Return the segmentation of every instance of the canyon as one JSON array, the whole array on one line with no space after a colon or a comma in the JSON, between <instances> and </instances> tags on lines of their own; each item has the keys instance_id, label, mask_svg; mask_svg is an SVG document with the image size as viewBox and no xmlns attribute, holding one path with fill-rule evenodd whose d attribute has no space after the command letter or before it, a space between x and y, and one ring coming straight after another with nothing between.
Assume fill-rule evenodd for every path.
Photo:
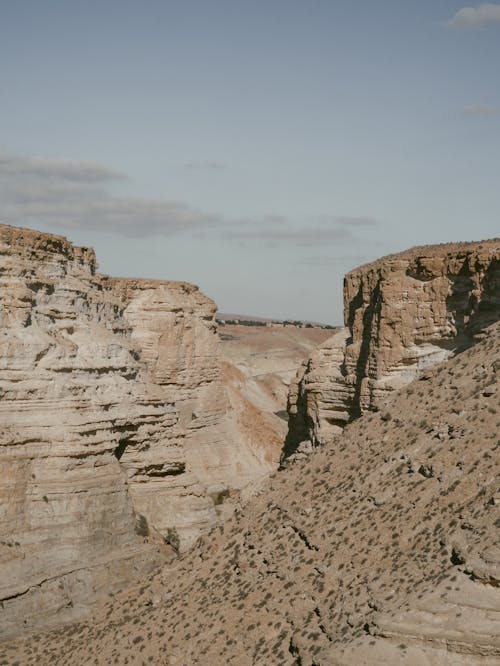
<instances>
[{"instance_id":1,"label":"canyon","mask_svg":"<svg viewBox=\"0 0 500 666\"><path fill-rule=\"evenodd\" d=\"M161 664L190 666L195 664L345 666L494 666L500 658L500 606L498 533L500 497L498 482L498 373L500 369L500 323L487 329L483 340L395 394L386 412L369 412L347 426L344 433L262 484L258 494L182 557L143 577L139 583L98 602L87 620L46 633L23 637L0 647L5 664Z\"/></svg>"},{"instance_id":2,"label":"canyon","mask_svg":"<svg viewBox=\"0 0 500 666\"><path fill-rule=\"evenodd\" d=\"M99 274L93 250L75 247L63 237L0 225L0 450L2 455L0 534L0 655L3 664L249 664L369 666L375 664L492 666L500 657L500 601L498 587L498 389L500 318L500 242L496 240L414 248L350 271L344 281L345 327L334 331L233 325L216 327L216 304L189 283L112 277Z\"/></svg>"},{"instance_id":3,"label":"canyon","mask_svg":"<svg viewBox=\"0 0 500 666\"><path fill-rule=\"evenodd\" d=\"M215 319L216 305L193 285L181 282L113 278L98 274L94 251L74 246L63 237L0 225L0 447L2 466L0 489L1 635L81 616L103 591L119 587L193 546L199 536L232 509L223 503L277 468L287 424L273 412L279 401L262 379L245 370L248 361L223 357ZM283 378L268 374L275 393L279 388L283 409L287 387ZM300 359L314 346L309 342Z\"/></svg>"}]
</instances>

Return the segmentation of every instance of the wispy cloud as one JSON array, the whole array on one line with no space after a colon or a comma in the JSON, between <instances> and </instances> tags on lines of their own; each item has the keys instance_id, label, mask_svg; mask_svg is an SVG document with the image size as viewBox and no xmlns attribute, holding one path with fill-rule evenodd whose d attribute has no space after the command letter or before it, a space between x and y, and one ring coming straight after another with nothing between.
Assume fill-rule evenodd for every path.
<instances>
[{"instance_id":1,"label":"wispy cloud","mask_svg":"<svg viewBox=\"0 0 500 666\"><path fill-rule=\"evenodd\" d=\"M227 169L227 165L223 163L215 161L210 161L197 161L185 163L184 166L186 169L195 170L222 170Z\"/></svg>"},{"instance_id":2,"label":"wispy cloud","mask_svg":"<svg viewBox=\"0 0 500 666\"><path fill-rule=\"evenodd\" d=\"M346 266L351 267L357 266L368 262L369 261L373 260L374 256L364 255L344 255L340 256L321 255L317 256L313 256L307 257L297 263L313 267L340 267L344 270Z\"/></svg>"},{"instance_id":3,"label":"wispy cloud","mask_svg":"<svg viewBox=\"0 0 500 666\"><path fill-rule=\"evenodd\" d=\"M288 222L288 218L286 216L277 214L269 214L263 218L263 223L266 224L270 224L274 225L276 224L280 225L284 224Z\"/></svg>"},{"instance_id":4,"label":"wispy cloud","mask_svg":"<svg viewBox=\"0 0 500 666\"><path fill-rule=\"evenodd\" d=\"M42 223L52 228L69 230L79 228L114 232L131 237L144 237L154 235L170 235L184 231L191 231L225 224L221 216L210 214L191 207L184 202L114 196L105 188L111 181L127 178L123 174L96 164L24 157L2 153L0 157L0 222L16 225L36 226Z\"/></svg>"},{"instance_id":5,"label":"wispy cloud","mask_svg":"<svg viewBox=\"0 0 500 666\"><path fill-rule=\"evenodd\" d=\"M477 28L490 23L500 23L500 4L485 3L474 7L467 6L462 8L455 13L446 23L449 27L456 28L465 28L463 29Z\"/></svg>"},{"instance_id":6,"label":"wispy cloud","mask_svg":"<svg viewBox=\"0 0 500 666\"><path fill-rule=\"evenodd\" d=\"M464 113L467 115L476 115L487 116L496 115L500 114L500 107L491 106L485 105L478 105L474 106L468 106L464 108Z\"/></svg>"},{"instance_id":7,"label":"wispy cloud","mask_svg":"<svg viewBox=\"0 0 500 666\"><path fill-rule=\"evenodd\" d=\"M261 228L238 231L234 231L224 232L223 237L229 240L243 241L244 240L252 240L282 243L290 243L298 245L311 245L352 240L352 233L346 229L320 227L306 228L269 228L261 227Z\"/></svg>"},{"instance_id":8,"label":"wispy cloud","mask_svg":"<svg viewBox=\"0 0 500 666\"><path fill-rule=\"evenodd\" d=\"M181 201L119 196L112 193L109 186L115 181L127 179L126 175L99 164L27 157L0 152L0 222L20 226L42 226L55 231L78 229L106 231L129 237L143 238L156 235L169 236L186 232L199 239L215 233L222 240L244 244L248 242L261 242L277 246L282 245L318 246L353 241L355 228L372 226L378 223L371 217L327 216L311 218L306 223L294 220L276 212L257 218L229 219L197 209Z\"/></svg>"},{"instance_id":9,"label":"wispy cloud","mask_svg":"<svg viewBox=\"0 0 500 666\"><path fill-rule=\"evenodd\" d=\"M370 227L378 225L379 221L372 217L364 216L322 216L319 221L323 224L329 224L344 227Z\"/></svg>"},{"instance_id":10,"label":"wispy cloud","mask_svg":"<svg viewBox=\"0 0 500 666\"><path fill-rule=\"evenodd\" d=\"M126 179L126 175L94 163L62 160L50 160L33 157L25 157L0 153L0 177L28 177L40 179L44 181L51 180L58 180L76 183L95 183Z\"/></svg>"}]
</instances>

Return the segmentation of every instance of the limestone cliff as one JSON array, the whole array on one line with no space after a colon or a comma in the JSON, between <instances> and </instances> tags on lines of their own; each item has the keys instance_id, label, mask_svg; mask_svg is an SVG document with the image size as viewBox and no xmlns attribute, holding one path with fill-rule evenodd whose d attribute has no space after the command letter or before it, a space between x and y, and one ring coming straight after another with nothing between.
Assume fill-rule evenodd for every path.
<instances>
[{"instance_id":1,"label":"limestone cliff","mask_svg":"<svg viewBox=\"0 0 500 666\"><path fill-rule=\"evenodd\" d=\"M291 388L289 399L290 427L287 443L287 453L294 451L302 440L309 439L315 444L324 442L353 418L368 410L378 409L393 391L410 382L428 368L446 359L458 349L467 347L480 337L484 328L500 318L500 240L417 247L402 253L391 255L356 269L346 275L344 283L344 303L345 331L336 335L317 349L303 366Z\"/></svg>"},{"instance_id":2,"label":"limestone cliff","mask_svg":"<svg viewBox=\"0 0 500 666\"><path fill-rule=\"evenodd\" d=\"M323 666L497 666L500 662L500 606L498 530L500 510L498 439L500 350L500 325L490 326L484 339L393 395L389 412L368 413L347 426L343 434L263 484L261 492L232 515L222 527L205 536L192 551L135 586L101 602L91 620L0 646L0 659L6 666L25 665L168 664L172 666L292 666L317 664Z\"/></svg>"},{"instance_id":3,"label":"limestone cliff","mask_svg":"<svg viewBox=\"0 0 500 666\"><path fill-rule=\"evenodd\" d=\"M0 452L2 471L0 479L0 598L3 602L0 625L6 633L56 617L67 620L100 593L139 575L158 562L167 542L184 551L218 517L214 497L222 490L239 487L270 470L269 461L258 459L226 424L226 399L219 356L214 303L193 286L185 283L110 278L96 274L96 260L92 249L75 247L63 237L0 225Z\"/></svg>"},{"instance_id":4,"label":"limestone cliff","mask_svg":"<svg viewBox=\"0 0 500 666\"><path fill-rule=\"evenodd\" d=\"M0 226L0 449L2 473L0 477L0 534L2 627L5 632L18 630L19 625L37 625L47 617L62 613L65 618L78 613L79 607L94 596L103 585L111 586L129 579L135 565L140 570L148 560L155 559L134 532L134 511L127 492L126 476L114 452L128 439L173 420L172 408L162 401L161 396L139 378L139 367L122 322L119 302L103 292L95 273L96 261L92 249L74 247L62 237Z\"/></svg>"}]
</instances>

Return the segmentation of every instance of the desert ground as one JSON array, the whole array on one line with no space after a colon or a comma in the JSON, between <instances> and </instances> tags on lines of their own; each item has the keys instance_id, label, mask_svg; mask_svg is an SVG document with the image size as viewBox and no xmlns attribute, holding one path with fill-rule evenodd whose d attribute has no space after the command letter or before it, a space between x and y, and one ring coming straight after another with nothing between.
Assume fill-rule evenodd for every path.
<instances>
[{"instance_id":1,"label":"desert ground","mask_svg":"<svg viewBox=\"0 0 500 666\"><path fill-rule=\"evenodd\" d=\"M498 528L500 496L497 482L500 415L498 397L500 327L495 324L481 342L401 390L384 410L364 416L349 426L343 434L305 460L273 475L256 496L200 541L193 550L134 587L101 601L88 620L47 633L23 637L1 647L2 664L204 664L348 665L498 664L499 652Z\"/></svg>"}]
</instances>

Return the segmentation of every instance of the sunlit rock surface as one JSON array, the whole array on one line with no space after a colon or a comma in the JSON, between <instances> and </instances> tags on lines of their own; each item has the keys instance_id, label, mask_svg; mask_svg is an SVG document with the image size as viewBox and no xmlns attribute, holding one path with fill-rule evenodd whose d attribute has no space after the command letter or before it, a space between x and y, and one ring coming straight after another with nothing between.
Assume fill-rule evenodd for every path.
<instances>
[{"instance_id":1,"label":"sunlit rock surface","mask_svg":"<svg viewBox=\"0 0 500 666\"><path fill-rule=\"evenodd\" d=\"M96 274L96 259L92 249L75 247L63 237L0 225L0 451L2 470L0 478L0 597L3 601L1 626L7 632L78 614L100 592L139 576L157 563L169 544L182 552L192 545L202 532L217 521L219 492L240 488L270 472L278 464L264 453L255 456L251 434L243 437L226 412L230 404L223 383L214 303L190 283L110 278Z\"/></svg>"},{"instance_id":2,"label":"sunlit rock surface","mask_svg":"<svg viewBox=\"0 0 500 666\"><path fill-rule=\"evenodd\" d=\"M486 327L500 318L500 240L450 244L417 247L402 253L388 256L347 273L344 282L344 312L346 331L336 335L312 353L292 386L289 399L290 430L286 452L291 453L302 439L310 439L315 444L324 442L349 421L366 411L380 408L391 394L455 352L477 341Z\"/></svg>"}]
</instances>

